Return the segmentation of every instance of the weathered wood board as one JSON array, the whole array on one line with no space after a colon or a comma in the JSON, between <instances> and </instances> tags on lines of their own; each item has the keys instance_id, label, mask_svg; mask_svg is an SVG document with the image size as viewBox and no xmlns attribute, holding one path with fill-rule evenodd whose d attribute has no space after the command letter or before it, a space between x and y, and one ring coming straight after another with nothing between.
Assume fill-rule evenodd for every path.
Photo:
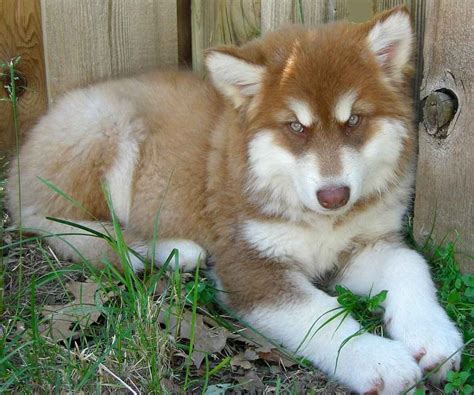
<instances>
[{"instance_id":1,"label":"weathered wood board","mask_svg":"<svg viewBox=\"0 0 474 395\"><path fill-rule=\"evenodd\" d=\"M265 0L262 4L262 32L271 31L282 25L290 23L302 23L310 25L315 25L348 17L347 0L330 0L326 1L314 0Z\"/></svg>"},{"instance_id":2,"label":"weathered wood board","mask_svg":"<svg viewBox=\"0 0 474 395\"><path fill-rule=\"evenodd\" d=\"M58 95L72 88L84 85L107 78L133 74L160 66L176 66L178 62L177 2L173 0L121 0L107 1L85 0L41 0L42 7L46 68L49 101L53 101Z\"/></svg>"},{"instance_id":3,"label":"weathered wood board","mask_svg":"<svg viewBox=\"0 0 474 395\"><path fill-rule=\"evenodd\" d=\"M437 131L429 130L428 119L423 119L419 128L419 154L417 176L415 207L415 235L420 242L429 234L432 228L435 240L440 241L446 237L453 239L459 238L458 248L474 257L474 143L472 102L473 92L472 86L474 63L473 2L463 0L437 1L432 0L426 10L424 45L424 76L420 93L421 100L437 90L456 97L458 101L457 110L452 120ZM464 271L474 272L474 260L460 255Z\"/></svg>"},{"instance_id":4,"label":"weathered wood board","mask_svg":"<svg viewBox=\"0 0 474 395\"><path fill-rule=\"evenodd\" d=\"M420 5L423 5L424 0L328 0L324 1L318 0L267 0L262 3L262 31L270 31L286 23L302 23L310 25L315 25L343 19L347 19L352 22L363 22L369 19L376 13L400 5L405 4L411 11L414 20L417 20Z\"/></svg>"},{"instance_id":5,"label":"weathered wood board","mask_svg":"<svg viewBox=\"0 0 474 395\"><path fill-rule=\"evenodd\" d=\"M45 110L47 106L46 85L43 52L40 3L35 0L0 0L0 62L6 62L14 57L21 56L21 60L17 67L26 81L26 87L18 100L19 127L21 132L26 131ZM13 147L16 139L13 122L11 102L7 101L0 101L0 155L6 155L7 151ZM7 98L7 94L3 87L8 82L0 76L0 98Z\"/></svg>"},{"instance_id":6,"label":"weathered wood board","mask_svg":"<svg viewBox=\"0 0 474 395\"><path fill-rule=\"evenodd\" d=\"M193 70L204 73L204 58L203 51L208 48L213 46L225 44L234 44L238 45L250 40L260 34L260 0L192 0L192 38Z\"/></svg>"}]
</instances>

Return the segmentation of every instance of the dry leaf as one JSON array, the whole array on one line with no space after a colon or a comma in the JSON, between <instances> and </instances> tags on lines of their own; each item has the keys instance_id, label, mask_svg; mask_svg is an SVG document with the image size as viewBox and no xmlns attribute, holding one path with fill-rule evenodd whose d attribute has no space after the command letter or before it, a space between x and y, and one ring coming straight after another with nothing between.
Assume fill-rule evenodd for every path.
<instances>
[{"instance_id":1,"label":"dry leaf","mask_svg":"<svg viewBox=\"0 0 474 395\"><path fill-rule=\"evenodd\" d=\"M233 384L229 383L223 383L219 384L213 385L208 386L205 395L225 395L227 391L230 391L234 386Z\"/></svg>"},{"instance_id":2,"label":"dry leaf","mask_svg":"<svg viewBox=\"0 0 474 395\"><path fill-rule=\"evenodd\" d=\"M270 362L276 362L280 364L285 367L290 367L296 364L293 360L281 354L279 350L268 340L261 335L254 331L248 328L245 328L236 335L233 335L233 339L242 341L246 343L255 347L254 351L260 359Z\"/></svg>"},{"instance_id":3,"label":"dry leaf","mask_svg":"<svg viewBox=\"0 0 474 395\"><path fill-rule=\"evenodd\" d=\"M203 320L203 316L198 314L196 317L194 333L194 349L192 357L193 362L197 368L199 368L206 355L212 353L221 352L225 346L229 333L226 329L218 327L210 327L205 324ZM180 328L179 337L190 340L192 332L192 313L188 311L185 311L182 316L180 322ZM170 313L161 312L159 316L159 322L168 325L169 330L173 331L176 327L177 323L177 319L175 315Z\"/></svg>"},{"instance_id":4,"label":"dry leaf","mask_svg":"<svg viewBox=\"0 0 474 395\"><path fill-rule=\"evenodd\" d=\"M95 294L99 288L97 283L89 281L84 282L72 282L68 283L66 287L69 292L74 296L76 302L87 304L93 304L96 298Z\"/></svg>"},{"instance_id":5,"label":"dry leaf","mask_svg":"<svg viewBox=\"0 0 474 395\"><path fill-rule=\"evenodd\" d=\"M270 362L275 362L280 364L284 367L290 367L295 365L297 363L292 360L288 358L283 355L276 349L273 350L269 352L258 352L258 349L257 352L259 357L263 360Z\"/></svg>"},{"instance_id":6,"label":"dry leaf","mask_svg":"<svg viewBox=\"0 0 474 395\"><path fill-rule=\"evenodd\" d=\"M259 357L255 350L251 349L247 349L244 353L244 357L249 361L253 361L259 359Z\"/></svg>"},{"instance_id":7,"label":"dry leaf","mask_svg":"<svg viewBox=\"0 0 474 395\"><path fill-rule=\"evenodd\" d=\"M169 281L162 277L155 283L155 287L153 292L153 296L156 297L160 297L169 287Z\"/></svg>"},{"instance_id":8,"label":"dry leaf","mask_svg":"<svg viewBox=\"0 0 474 395\"><path fill-rule=\"evenodd\" d=\"M66 285L68 290L74 297L75 300L65 305L47 305L43 306L42 314L49 320L49 324L43 329L42 334L50 337L54 340L62 340L66 338L77 336L79 330L86 328L97 321L100 317L102 304L109 298L109 295L102 295L99 298L96 294L98 290L98 285L93 282L71 282ZM73 324L77 324L72 331Z\"/></svg>"},{"instance_id":9,"label":"dry leaf","mask_svg":"<svg viewBox=\"0 0 474 395\"><path fill-rule=\"evenodd\" d=\"M272 343L261 335L254 331L248 328L245 328L240 331L232 336L233 339L242 341L249 345L255 346L257 352L270 352L276 348Z\"/></svg>"},{"instance_id":10,"label":"dry leaf","mask_svg":"<svg viewBox=\"0 0 474 395\"><path fill-rule=\"evenodd\" d=\"M237 379L241 385L239 388L241 388L247 392L248 392L252 394L256 393L260 393L265 387L261 379L257 374L255 371L249 371L247 372L246 372L245 376L237 378Z\"/></svg>"},{"instance_id":11,"label":"dry leaf","mask_svg":"<svg viewBox=\"0 0 474 395\"><path fill-rule=\"evenodd\" d=\"M78 332L75 330L71 330L72 321L59 314L51 314L50 318L50 325L45 327L41 334L47 336L56 341L78 336Z\"/></svg>"},{"instance_id":12,"label":"dry leaf","mask_svg":"<svg viewBox=\"0 0 474 395\"><path fill-rule=\"evenodd\" d=\"M234 367L240 367L246 370L252 369L253 365L253 364L246 359L244 353L238 353L237 355L233 356L230 362L231 366Z\"/></svg>"},{"instance_id":13,"label":"dry leaf","mask_svg":"<svg viewBox=\"0 0 474 395\"><path fill-rule=\"evenodd\" d=\"M161 378L160 382L162 386L164 386L168 392L172 394L176 394L180 393L180 391L181 387L173 381L170 379L165 378Z\"/></svg>"}]
</instances>

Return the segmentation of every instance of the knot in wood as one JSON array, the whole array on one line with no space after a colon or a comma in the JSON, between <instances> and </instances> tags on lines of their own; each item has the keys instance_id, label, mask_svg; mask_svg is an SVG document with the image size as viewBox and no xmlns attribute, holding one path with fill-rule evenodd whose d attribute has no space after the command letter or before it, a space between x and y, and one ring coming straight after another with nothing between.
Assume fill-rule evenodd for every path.
<instances>
[{"instance_id":1,"label":"knot in wood","mask_svg":"<svg viewBox=\"0 0 474 395\"><path fill-rule=\"evenodd\" d=\"M457 105L454 93L450 91L451 95L441 90L432 92L429 96L426 97L423 109L423 120L427 133L438 138L447 138L448 127L456 112Z\"/></svg>"},{"instance_id":2,"label":"knot in wood","mask_svg":"<svg viewBox=\"0 0 474 395\"><path fill-rule=\"evenodd\" d=\"M14 79L13 83L9 72L7 71L3 73L2 84L4 88L8 95L10 96L9 87L15 86L15 94L17 98L18 98L24 94L27 88L27 79L22 73L15 69L14 74Z\"/></svg>"}]
</instances>

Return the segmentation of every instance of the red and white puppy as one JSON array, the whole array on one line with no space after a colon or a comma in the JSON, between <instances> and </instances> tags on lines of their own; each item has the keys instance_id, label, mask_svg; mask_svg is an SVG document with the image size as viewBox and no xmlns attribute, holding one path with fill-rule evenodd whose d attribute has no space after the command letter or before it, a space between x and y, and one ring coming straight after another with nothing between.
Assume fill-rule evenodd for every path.
<instances>
[{"instance_id":1,"label":"red and white puppy","mask_svg":"<svg viewBox=\"0 0 474 395\"><path fill-rule=\"evenodd\" d=\"M212 258L214 275L223 291L223 301L257 329L302 355L355 391L396 394L416 383L425 372L448 360L429 380L443 381L448 370L459 368L462 337L436 300L436 291L424 258L404 245L401 234L402 220L411 195L414 176L414 129L410 90L412 31L407 9L395 8L360 26L343 22L316 28L292 27L266 35L239 48L231 46L209 50L206 59L210 82L187 73L156 73L97 85L70 93L61 99L31 132L21 151L22 224L40 233L77 233L76 229L44 219L47 215L65 218L97 230L114 232L101 186L107 183L111 199L129 245L148 259L163 262L174 247L180 249L181 265L188 270L207 255ZM338 306L337 299L314 286L313 282L337 271L336 281L362 295L388 290L384 318L389 339L367 333L353 338L340 350L342 342L361 328L354 318L336 319L316 331ZM61 256L77 260L77 252L96 265L107 260L118 265L118 259L101 238L71 235L48 239ZM9 207L15 220L19 220L18 175L14 166L11 170ZM80 203L73 205L46 186L37 176L48 180ZM160 213L158 245L151 246L155 216ZM137 270L143 269L143 262L131 254L129 263Z\"/></svg>"}]
</instances>

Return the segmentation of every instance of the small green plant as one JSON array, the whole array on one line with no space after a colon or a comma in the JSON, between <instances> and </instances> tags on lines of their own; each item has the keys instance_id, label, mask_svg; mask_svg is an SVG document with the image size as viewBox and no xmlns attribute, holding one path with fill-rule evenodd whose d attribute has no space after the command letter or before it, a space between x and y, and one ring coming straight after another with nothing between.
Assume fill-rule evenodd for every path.
<instances>
[{"instance_id":1,"label":"small green plant","mask_svg":"<svg viewBox=\"0 0 474 395\"><path fill-rule=\"evenodd\" d=\"M373 296L371 296L370 292L368 296L360 296L355 294L343 286L337 284L336 289L337 299L344 313L343 320L348 316L351 315L361 324L361 328L342 342L339 348L334 371L336 371L341 350L350 340L367 332L376 333L383 335L382 317L380 313L384 310L381 304L386 298L388 291L384 290Z\"/></svg>"},{"instance_id":2,"label":"small green plant","mask_svg":"<svg viewBox=\"0 0 474 395\"><path fill-rule=\"evenodd\" d=\"M216 301L216 294L217 290L211 285L207 279L203 279L197 283L193 282L189 282L185 284L186 300L191 306L194 302L192 296L194 296L194 292L196 292L197 303L201 306L207 306Z\"/></svg>"},{"instance_id":3,"label":"small green plant","mask_svg":"<svg viewBox=\"0 0 474 395\"><path fill-rule=\"evenodd\" d=\"M447 382L444 387L445 393L450 394L456 392L460 394L469 395L473 393L473 386L467 382L471 376L471 371L466 371L456 372L450 371L447 375Z\"/></svg>"},{"instance_id":4,"label":"small green plant","mask_svg":"<svg viewBox=\"0 0 474 395\"><path fill-rule=\"evenodd\" d=\"M346 313L350 313L361 325L365 333L366 332L375 332L377 329L382 330L382 323L381 312L383 311L382 302L386 299L388 291L384 290L373 296L370 295L366 296L360 296L355 294L348 289L341 285L337 285L335 289L338 301Z\"/></svg>"}]
</instances>

